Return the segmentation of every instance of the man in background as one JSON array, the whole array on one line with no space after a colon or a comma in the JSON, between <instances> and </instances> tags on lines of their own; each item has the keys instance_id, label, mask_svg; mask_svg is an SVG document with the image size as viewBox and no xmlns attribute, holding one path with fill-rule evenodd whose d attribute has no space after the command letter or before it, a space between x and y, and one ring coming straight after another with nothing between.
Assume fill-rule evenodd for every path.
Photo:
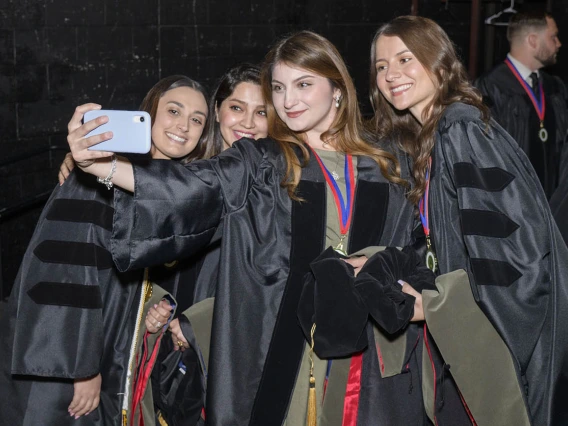
<instances>
[{"instance_id":1,"label":"man in background","mask_svg":"<svg viewBox=\"0 0 568 426\"><path fill-rule=\"evenodd\" d=\"M508 26L507 36L510 46L510 51L505 60L475 82L491 110L493 118L515 139L528 156L549 199L558 185L561 174L567 175L568 160L561 164L561 154L568 130L568 92L565 85L559 78L546 73L541 69L556 63L557 54L561 44L558 38L558 29L554 19L547 12L514 14Z\"/></svg>"}]
</instances>

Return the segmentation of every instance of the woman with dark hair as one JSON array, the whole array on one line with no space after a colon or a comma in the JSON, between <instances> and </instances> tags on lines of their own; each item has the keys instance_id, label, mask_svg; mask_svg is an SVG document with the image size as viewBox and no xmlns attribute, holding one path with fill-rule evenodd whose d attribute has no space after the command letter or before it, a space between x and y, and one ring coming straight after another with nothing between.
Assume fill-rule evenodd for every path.
<instances>
[{"instance_id":1,"label":"woman with dark hair","mask_svg":"<svg viewBox=\"0 0 568 426\"><path fill-rule=\"evenodd\" d=\"M0 373L0 424L4 425L84 425L153 424L152 394L146 391L148 376L153 364L156 344L171 314L167 294L148 280L148 271L136 270L122 274L114 267L110 253L110 234L113 218L112 193L80 170L71 174L65 184L56 188L45 207L24 258L12 292L6 317L8 326L3 328L0 350L4 368ZM198 145L207 121L207 97L202 85L187 77L178 75L162 79L148 92L140 107L152 117L152 136L151 159L188 159ZM100 105L90 104L88 109L99 109ZM147 314L151 306L155 307L153 316Z\"/></svg>"},{"instance_id":2,"label":"woman with dark hair","mask_svg":"<svg viewBox=\"0 0 568 426\"><path fill-rule=\"evenodd\" d=\"M185 165L157 162L142 167L119 158L113 166L106 153L95 153L86 149L106 136L84 136L103 122L98 119L82 124L79 113L70 121L68 141L77 164L89 173L105 177L113 169L112 182L125 190L116 190L113 253L119 269L130 269L164 262L199 251L216 234L221 236L221 252L210 344L200 345L198 328L188 340L199 353L207 380L207 423L243 425L294 424L328 424L361 425L399 422L422 415L421 392L412 390L411 371L419 372L418 355L414 350L418 327L410 325L395 339L385 337L385 332L367 322L368 311L360 311L364 324L355 332L355 341L342 348L342 354L321 360L305 348L325 334L325 327L306 332L298 323L298 317L311 328L314 292L303 288L303 278L327 245L349 255L371 246L405 246L410 240L413 210L403 195L407 166L383 147L370 144L364 132L353 82L339 53L327 39L306 30L282 39L268 54L261 74L262 90L267 104L269 139L255 141L244 138L214 158ZM347 289L366 258L349 259L328 249L323 256L344 279L340 284ZM391 291L400 304L413 306L413 297L405 298L397 283ZM156 187L177 189L156 194ZM332 300L343 301L336 293L330 293Z\"/></svg>"},{"instance_id":3,"label":"woman with dark hair","mask_svg":"<svg viewBox=\"0 0 568 426\"><path fill-rule=\"evenodd\" d=\"M205 148L200 150L201 158L207 159L217 155L229 147L238 140L244 137L252 139L261 139L267 136L266 104L264 100L260 86L260 70L257 66L244 63L229 69L220 79L210 99L209 108L209 120L200 145ZM184 311L195 303L213 297L219 262L219 242L209 245L205 252L193 257L192 276L188 279L193 285L176 286L183 294L177 295L178 308ZM176 318L170 324L175 349L189 346ZM183 345L176 344L181 341Z\"/></svg>"},{"instance_id":4,"label":"woman with dark hair","mask_svg":"<svg viewBox=\"0 0 568 426\"><path fill-rule=\"evenodd\" d=\"M221 152L243 137L254 139L259 139L267 136L266 106L260 87L260 68L254 65L244 63L229 69L220 79L210 99L210 116L216 118L208 123L205 140L208 150L203 158L209 158Z\"/></svg>"},{"instance_id":5,"label":"woman with dark hair","mask_svg":"<svg viewBox=\"0 0 568 426\"><path fill-rule=\"evenodd\" d=\"M402 290L416 296L415 320L424 319L424 404L431 422L441 425L495 425L499 424L532 425L567 424L568 416L564 400L568 391L568 347L563 336L568 335L568 253L551 216L546 197L530 162L512 138L490 118L478 92L473 88L448 36L435 22L422 17L402 16L384 25L376 33L371 50L371 99L375 110L374 129L380 136L395 139L411 157L413 184L408 198L418 208L427 243L426 263L439 274L436 284L439 292L425 290L421 295L406 286Z\"/></svg>"}]
</instances>

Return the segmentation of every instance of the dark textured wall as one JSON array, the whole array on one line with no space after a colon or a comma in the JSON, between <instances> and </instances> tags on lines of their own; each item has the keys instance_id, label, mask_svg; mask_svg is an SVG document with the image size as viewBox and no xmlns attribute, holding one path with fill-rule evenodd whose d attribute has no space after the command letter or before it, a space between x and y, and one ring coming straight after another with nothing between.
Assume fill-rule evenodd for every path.
<instances>
[{"instance_id":1,"label":"dark textured wall","mask_svg":"<svg viewBox=\"0 0 568 426\"><path fill-rule=\"evenodd\" d=\"M76 105L89 101L101 103L105 108L135 109L148 89L160 78L175 73L186 74L210 86L230 66L243 61L259 62L277 36L298 29L311 29L319 32L335 43L346 59L356 83L364 110L369 111L367 97L369 43L378 25L398 15L410 13L411 0L153 0L0 0L0 162L27 153L25 160L0 168L0 210L21 202L36 194L50 190L56 184L56 172L65 152L55 150L32 156L32 151L53 146L65 146L66 125ZM39 215L41 205L37 206L16 217L0 218L0 238L3 290L4 297L13 282L21 258ZM438 20L456 42L465 60L469 52L469 2L450 2L447 10L439 0L419 0L419 14Z\"/></svg>"}]
</instances>

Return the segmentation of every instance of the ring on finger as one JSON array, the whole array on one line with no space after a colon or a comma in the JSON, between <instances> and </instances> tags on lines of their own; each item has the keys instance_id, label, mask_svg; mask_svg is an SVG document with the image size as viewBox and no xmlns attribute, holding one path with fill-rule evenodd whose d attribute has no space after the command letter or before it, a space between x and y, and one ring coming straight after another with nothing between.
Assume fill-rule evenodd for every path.
<instances>
[{"instance_id":1,"label":"ring on finger","mask_svg":"<svg viewBox=\"0 0 568 426\"><path fill-rule=\"evenodd\" d=\"M181 340L177 340L177 344L179 348L183 348L184 346L183 342Z\"/></svg>"},{"instance_id":2,"label":"ring on finger","mask_svg":"<svg viewBox=\"0 0 568 426\"><path fill-rule=\"evenodd\" d=\"M156 326L158 329L161 325L161 323L159 320L156 324Z\"/></svg>"}]
</instances>

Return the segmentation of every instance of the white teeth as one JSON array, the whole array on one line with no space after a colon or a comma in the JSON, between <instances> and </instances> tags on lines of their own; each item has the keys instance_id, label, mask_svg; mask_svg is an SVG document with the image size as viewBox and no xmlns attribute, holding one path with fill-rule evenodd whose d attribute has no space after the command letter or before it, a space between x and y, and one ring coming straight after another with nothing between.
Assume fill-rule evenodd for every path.
<instances>
[{"instance_id":1,"label":"white teeth","mask_svg":"<svg viewBox=\"0 0 568 426\"><path fill-rule=\"evenodd\" d=\"M166 131L166 135L170 138L177 142L186 142L186 139L184 138L182 138L174 134L167 132Z\"/></svg>"},{"instance_id":2,"label":"white teeth","mask_svg":"<svg viewBox=\"0 0 568 426\"><path fill-rule=\"evenodd\" d=\"M397 87L393 89L391 89L391 92L394 93L400 92L406 90L412 86L412 84L406 84Z\"/></svg>"},{"instance_id":3,"label":"white teeth","mask_svg":"<svg viewBox=\"0 0 568 426\"><path fill-rule=\"evenodd\" d=\"M237 131L234 132L241 137L245 137L252 138L254 135L252 133L248 133Z\"/></svg>"}]
</instances>

